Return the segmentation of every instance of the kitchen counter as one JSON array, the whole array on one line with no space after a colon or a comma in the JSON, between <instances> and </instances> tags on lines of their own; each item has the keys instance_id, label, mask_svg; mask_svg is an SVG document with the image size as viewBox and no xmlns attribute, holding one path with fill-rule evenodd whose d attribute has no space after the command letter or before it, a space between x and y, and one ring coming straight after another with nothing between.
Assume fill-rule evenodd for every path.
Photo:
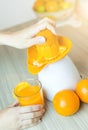
<instances>
[{"instance_id":1,"label":"kitchen counter","mask_svg":"<svg viewBox=\"0 0 88 130\"><path fill-rule=\"evenodd\" d=\"M0 109L1 109L5 107L9 104L13 102L14 100L12 96L12 90L15 85L23 79L33 77L37 78L36 77L28 73L26 61L26 50L20 50L13 48L4 46L0 46ZM50 102L46 100L46 112L40 124L31 128L27 129L30 130L88 130L88 104L86 104L82 103L80 109L77 113L72 116L65 117L57 114L54 110L51 102ZM83 78L84 78L88 77L88 25L87 23L83 23L81 27L77 28L73 28L69 26L68 26L57 28L57 32L62 35L64 35L68 37L72 40L73 44L73 47L69 54L69 55L78 69ZM22 28L29 26L30 22L23 24L16 27L11 28L10 31L16 31Z\"/></svg>"}]
</instances>

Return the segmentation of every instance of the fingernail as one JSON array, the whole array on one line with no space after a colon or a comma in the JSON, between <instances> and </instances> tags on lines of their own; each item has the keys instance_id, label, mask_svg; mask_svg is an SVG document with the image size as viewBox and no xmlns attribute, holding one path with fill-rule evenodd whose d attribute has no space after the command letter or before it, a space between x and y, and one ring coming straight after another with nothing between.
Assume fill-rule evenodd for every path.
<instances>
[{"instance_id":1,"label":"fingernail","mask_svg":"<svg viewBox=\"0 0 88 130\"><path fill-rule=\"evenodd\" d=\"M45 42L45 38L43 37L39 37L40 43L39 41L40 44Z\"/></svg>"}]
</instances>

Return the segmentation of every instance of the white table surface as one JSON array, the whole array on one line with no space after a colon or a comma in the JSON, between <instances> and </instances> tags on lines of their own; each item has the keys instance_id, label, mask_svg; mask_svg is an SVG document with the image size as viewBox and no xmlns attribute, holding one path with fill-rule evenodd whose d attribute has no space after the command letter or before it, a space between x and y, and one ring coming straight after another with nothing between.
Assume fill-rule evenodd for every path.
<instances>
[{"instance_id":1,"label":"white table surface","mask_svg":"<svg viewBox=\"0 0 88 130\"><path fill-rule=\"evenodd\" d=\"M4 46L0 46L0 109L1 109L7 106L8 104L13 102L14 100L12 97L12 90L16 83L22 80L23 79L31 77L37 77L28 73L26 61L26 50L20 50L9 47ZM64 117L60 115L57 114L54 110L51 102L47 101L46 102L46 112L43 118L41 123L38 125L28 129L29 130L88 130L88 104L86 104L82 103L80 109L77 113L72 116ZM57 30L59 34L67 36L73 41L73 48L69 54L73 61L77 67L80 73L84 75L83 76L87 75L88 78L88 24L83 24L81 27L76 29L68 26L59 28ZM9 30L14 31L19 30L19 29L29 25L31 23L25 23L25 24L15 27Z\"/></svg>"}]
</instances>

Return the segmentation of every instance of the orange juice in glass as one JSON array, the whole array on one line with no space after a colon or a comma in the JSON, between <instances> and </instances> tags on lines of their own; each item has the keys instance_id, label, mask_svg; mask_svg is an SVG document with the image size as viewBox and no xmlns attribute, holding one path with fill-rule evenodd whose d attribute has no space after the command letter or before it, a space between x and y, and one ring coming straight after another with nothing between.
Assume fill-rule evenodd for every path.
<instances>
[{"instance_id":1,"label":"orange juice in glass","mask_svg":"<svg viewBox=\"0 0 88 130\"><path fill-rule=\"evenodd\" d=\"M15 98L19 101L20 105L23 106L33 105L40 104L44 105L44 99L43 95L42 86L39 80L35 79L28 79L16 85L16 87L14 89L14 94Z\"/></svg>"}]
</instances>

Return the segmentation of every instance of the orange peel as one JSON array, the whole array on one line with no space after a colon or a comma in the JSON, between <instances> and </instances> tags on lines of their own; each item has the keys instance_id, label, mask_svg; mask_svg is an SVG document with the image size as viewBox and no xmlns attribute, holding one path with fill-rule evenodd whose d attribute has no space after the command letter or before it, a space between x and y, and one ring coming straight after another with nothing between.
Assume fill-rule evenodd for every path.
<instances>
[{"instance_id":1,"label":"orange peel","mask_svg":"<svg viewBox=\"0 0 88 130\"><path fill-rule=\"evenodd\" d=\"M42 31L37 34L37 36L41 36L45 37L46 41L46 42L42 44L38 44L31 47L27 49L27 60L28 68L29 72L33 74L37 74L39 72L47 65L51 63L53 63L65 57L69 52L72 47L72 43L68 38L61 36L57 36L55 35L50 31L46 29Z\"/></svg>"}]
</instances>

